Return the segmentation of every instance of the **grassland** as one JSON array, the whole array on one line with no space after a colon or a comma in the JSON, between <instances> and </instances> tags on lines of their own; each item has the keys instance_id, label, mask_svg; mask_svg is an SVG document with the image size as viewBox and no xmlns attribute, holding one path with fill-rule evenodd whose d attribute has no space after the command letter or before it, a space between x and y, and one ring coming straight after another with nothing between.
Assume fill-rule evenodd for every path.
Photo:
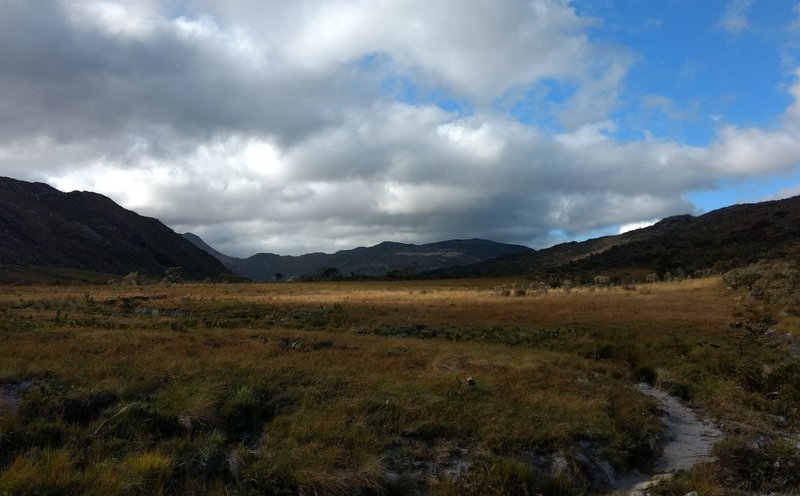
<instances>
[{"instance_id":1,"label":"grassland","mask_svg":"<svg viewBox=\"0 0 800 496\"><path fill-rule=\"evenodd\" d=\"M800 372L797 308L765 304L712 278L616 288L530 289L516 279L407 282L352 282L301 284L194 284L131 286L0 286L0 495L35 494L581 494L605 491L615 476L632 469L646 470L661 446L659 412L655 404L631 386L647 380L685 400L721 423L727 437L718 446L716 463L704 464L657 489L663 494L683 494L693 489L708 494L779 490L797 491Z\"/></svg>"}]
</instances>

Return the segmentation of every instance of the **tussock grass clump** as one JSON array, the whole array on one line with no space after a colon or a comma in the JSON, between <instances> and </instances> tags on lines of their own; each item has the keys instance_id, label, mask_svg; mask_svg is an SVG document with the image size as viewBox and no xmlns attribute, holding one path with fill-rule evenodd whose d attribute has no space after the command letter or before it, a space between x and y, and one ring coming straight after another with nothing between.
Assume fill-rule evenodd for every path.
<instances>
[{"instance_id":1,"label":"tussock grass clump","mask_svg":"<svg viewBox=\"0 0 800 496\"><path fill-rule=\"evenodd\" d=\"M72 455L67 449L46 449L39 451L32 451L26 456L15 459L0 475L0 494L80 494L84 486L82 477L72 462Z\"/></svg>"},{"instance_id":2,"label":"tussock grass clump","mask_svg":"<svg viewBox=\"0 0 800 496\"><path fill-rule=\"evenodd\" d=\"M584 484L577 484L573 475L566 473L569 469L566 460L559 461L565 465L556 468L553 474L544 474L537 470L536 465L528 461L498 456L493 456L481 461L469 473L457 478L445 479L432 487L431 494L444 496L496 494L526 496L533 494L545 494L557 496L586 493L586 488Z\"/></svg>"},{"instance_id":3,"label":"tussock grass clump","mask_svg":"<svg viewBox=\"0 0 800 496\"><path fill-rule=\"evenodd\" d=\"M720 476L728 485L753 493L761 493L795 491L800 489L800 449L795 441L783 438L775 438L765 441L748 436L736 436L727 438L718 443L715 448L715 455L719 458Z\"/></svg>"},{"instance_id":4,"label":"tussock grass clump","mask_svg":"<svg viewBox=\"0 0 800 496\"><path fill-rule=\"evenodd\" d=\"M276 407L269 392L265 390L247 385L243 385L232 390L224 401L220 408L220 419L224 426L226 431L238 438L244 438L248 436L256 436L260 434L264 424L273 418L276 412Z\"/></svg>"},{"instance_id":5,"label":"tussock grass clump","mask_svg":"<svg viewBox=\"0 0 800 496\"><path fill-rule=\"evenodd\" d=\"M173 382L162 389L154 396L150 404L153 410L157 414L175 421L190 435L197 430L213 427L217 420L217 400L213 385L201 382Z\"/></svg>"},{"instance_id":6,"label":"tussock grass clump","mask_svg":"<svg viewBox=\"0 0 800 496\"><path fill-rule=\"evenodd\" d=\"M735 494L730 487L726 489L721 481L719 469L717 463L701 463L696 465L687 471L679 471L674 477L668 478L656 486L649 489L648 492L654 496L682 496L693 492L706 496L726 496L730 494Z\"/></svg>"},{"instance_id":7,"label":"tussock grass clump","mask_svg":"<svg viewBox=\"0 0 800 496\"><path fill-rule=\"evenodd\" d=\"M120 473L122 485L122 492L130 494L158 494L162 492L165 483L171 475L173 462L171 457L157 451L147 451L139 453L132 453L122 461Z\"/></svg>"},{"instance_id":8,"label":"tussock grass clump","mask_svg":"<svg viewBox=\"0 0 800 496\"><path fill-rule=\"evenodd\" d=\"M780 365L766 375L764 381L770 409L773 413L785 417L793 426L800 426L800 360L795 360Z\"/></svg>"}]
</instances>

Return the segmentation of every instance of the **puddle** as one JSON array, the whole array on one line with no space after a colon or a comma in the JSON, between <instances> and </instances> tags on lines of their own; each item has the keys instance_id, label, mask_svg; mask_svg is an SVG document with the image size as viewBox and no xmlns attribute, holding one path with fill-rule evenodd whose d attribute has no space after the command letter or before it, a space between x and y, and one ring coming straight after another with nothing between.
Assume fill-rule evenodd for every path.
<instances>
[{"instance_id":1,"label":"puddle","mask_svg":"<svg viewBox=\"0 0 800 496\"><path fill-rule=\"evenodd\" d=\"M18 383L0 383L0 411L5 411L9 413L13 416L17 416L19 413L20 401L20 396L34 387L34 383L29 381L23 381Z\"/></svg>"}]
</instances>

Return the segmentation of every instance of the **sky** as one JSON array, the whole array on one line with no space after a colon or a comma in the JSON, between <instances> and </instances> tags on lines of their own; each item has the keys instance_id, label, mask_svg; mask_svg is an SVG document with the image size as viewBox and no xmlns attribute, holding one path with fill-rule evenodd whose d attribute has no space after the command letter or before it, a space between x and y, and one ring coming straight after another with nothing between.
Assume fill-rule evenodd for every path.
<instances>
[{"instance_id":1,"label":"sky","mask_svg":"<svg viewBox=\"0 0 800 496\"><path fill-rule=\"evenodd\" d=\"M96 191L141 214L157 218L179 232L192 231L226 254L329 252L391 241L418 243L477 237L541 248L565 241L623 232L670 215L699 213L734 204L800 195L800 0L237 0L0 0L0 175L48 183L64 191Z\"/></svg>"}]
</instances>

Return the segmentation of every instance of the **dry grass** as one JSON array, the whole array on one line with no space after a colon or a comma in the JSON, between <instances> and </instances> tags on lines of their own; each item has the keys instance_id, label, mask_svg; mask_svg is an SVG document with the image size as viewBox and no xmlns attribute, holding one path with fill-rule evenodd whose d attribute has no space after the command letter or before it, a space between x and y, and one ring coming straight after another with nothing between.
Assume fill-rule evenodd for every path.
<instances>
[{"instance_id":1,"label":"dry grass","mask_svg":"<svg viewBox=\"0 0 800 496\"><path fill-rule=\"evenodd\" d=\"M650 457L659 424L653 404L629 386L643 374L725 418L764 423L766 399L748 383L746 359L774 369L784 348L756 339L745 342L731 323L766 314L712 279L619 288L534 291L514 297L526 281L507 279L453 281L109 287L0 287L0 494L39 491L47 484L83 493L100 488L107 494L144 493L219 493L255 494L305 491L311 494L348 494L355 491L408 493L427 485L442 494L521 491L582 492L590 482L577 460L576 444L598 446L604 459L623 469ZM552 475L519 468L562 457L568 472ZM753 403L743 413L735 408L743 401Z\"/></svg>"}]
</instances>

